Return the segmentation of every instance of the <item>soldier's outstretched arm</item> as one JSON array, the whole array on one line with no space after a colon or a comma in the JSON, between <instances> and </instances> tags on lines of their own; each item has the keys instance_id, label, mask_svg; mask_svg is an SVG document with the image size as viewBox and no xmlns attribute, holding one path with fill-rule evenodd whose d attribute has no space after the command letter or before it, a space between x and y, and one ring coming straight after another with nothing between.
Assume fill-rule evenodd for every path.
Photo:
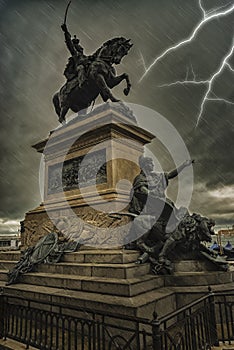
<instances>
[{"instance_id":1,"label":"soldier's outstretched arm","mask_svg":"<svg viewBox=\"0 0 234 350\"><path fill-rule=\"evenodd\" d=\"M66 24L62 24L61 27L64 33L65 38L65 42L68 49L72 56L75 55L76 51L71 38L71 35L68 30Z\"/></svg>"},{"instance_id":2,"label":"soldier's outstretched arm","mask_svg":"<svg viewBox=\"0 0 234 350\"><path fill-rule=\"evenodd\" d=\"M190 160L192 159L188 160L187 160L177 168L173 170L168 173L168 179L171 179L177 176L185 167L190 166L193 162L194 164L195 160Z\"/></svg>"}]
</instances>

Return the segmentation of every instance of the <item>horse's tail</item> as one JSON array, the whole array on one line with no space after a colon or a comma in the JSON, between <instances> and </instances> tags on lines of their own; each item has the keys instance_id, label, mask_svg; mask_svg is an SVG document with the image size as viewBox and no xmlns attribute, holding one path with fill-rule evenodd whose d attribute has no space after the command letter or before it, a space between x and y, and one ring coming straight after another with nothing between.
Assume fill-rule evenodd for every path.
<instances>
[{"instance_id":1,"label":"horse's tail","mask_svg":"<svg viewBox=\"0 0 234 350\"><path fill-rule=\"evenodd\" d=\"M61 110L59 98L59 93L57 92L53 97L53 104L57 115L60 117Z\"/></svg>"}]
</instances>

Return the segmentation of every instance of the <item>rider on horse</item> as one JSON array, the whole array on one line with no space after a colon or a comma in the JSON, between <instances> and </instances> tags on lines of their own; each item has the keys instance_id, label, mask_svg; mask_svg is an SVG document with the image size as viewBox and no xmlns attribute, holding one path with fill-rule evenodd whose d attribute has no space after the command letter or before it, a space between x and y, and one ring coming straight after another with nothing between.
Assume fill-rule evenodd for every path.
<instances>
[{"instance_id":1,"label":"rider on horse","mask_svg":"<svg viewBox=\"0 0 234 350\"><path fill-rule=\"evenodd\" d=\"M71 39L71 35L68 30L66 24L62 24L61 27L64 33L66 46L71 54L71 56L69 59L64 71L64 74L67 80L66 87L64 90L64 97L63 99L64 101L74 87L78 86L81 87L87 78L87 66L89 62L89 57L83 54L83 50L84 51L83 47L79 43L79 38L78 40L75 34L73 39Z\"/></svg>"},{"instance_id":2,"label":"rider on horse","mask_svg":"<svg viewBox=\"0 0 234 350\"><path fill-rule=\"evenodd\" d=\"M115 102L120 101L111 93L111 89L120 84L123 80L127 83L123 93L127 96L131 88L131 84L128 76L125 72L118 76L113 65L117 65L121 63L122 58L127 55L132 45L129 40L122 37L114 38L105 42L95 53L90 56L84 55L83 50L76 36L72 39L66 25L66 18L67 12L70 2L69 3L66 10L64 22L61 27L64 33L66 44L71 56L65 69L64 74L67 80L65 84L53 97L53 103L57 114L61 123L65 122L65 117L69 109L76 113L82 111L87 111L87 109L95 100L100 94L104 102L108 100Z\"/></svg>"}]
</instances>

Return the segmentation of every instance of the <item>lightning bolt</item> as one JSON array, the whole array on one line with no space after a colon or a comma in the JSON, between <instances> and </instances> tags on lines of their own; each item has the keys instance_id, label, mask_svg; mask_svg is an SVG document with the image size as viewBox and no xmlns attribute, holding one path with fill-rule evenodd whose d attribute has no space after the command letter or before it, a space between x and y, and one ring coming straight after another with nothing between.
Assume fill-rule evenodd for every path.
<instances>
[{"instance_id":1,"label":"lightning bolt","mask_svg":"<svg viewBox=\"0 0 234 350\"><path fill-rule=\"evenodd\" d=\"M174 51L178 48L185 45L193 40L196 36L198 32L201 28L205 24L215 18L225 16L234 11L234 4L229 8L224 11L217 12L213 13L213 11L217 11L218 10L213 10L211 14L207 13L201 5L201 1L199 1L199 6L203 13L203 18L200 23L196 26L191 35L186 39L167 49L159 56L155 59L151 65L147 68L145 72L140 79L139 81L140 83L149 72L156 63L167 55L169 52Z\"/></svg>"},{"instance_id":2,"label":"lightning bolt","mask_svg":"<svg viewBox=\"0 0 234 350\"><path fill-rule=\"evenodd\" d=\"M191 34L185 39L170 47L164 51L157 57L154 60L146 70L139 80L139 84L155 65L169 53L172 52L185 45L192 42L202 27L207 23L211 21L216 18L226 16L234 11L234 4L227 8L230 4L231 3L206 11L202 4L202 0L198 0L199 6L203 16L200 22L196 26L193 30ZM234 49L234 40L230 49L227 54L223 59L217 71L213 73L209 79L205 80L196 80L192 65L191 66L191 70L193 77L191 80L188 80L189 70L187 69L185 80L178 80L172 83L160 85L159 87L163 87L176 85L181 84L205 85L207 87L201 103L199 114L197 120L196 126L197 126L203 114L204 108L206 101L220 101L225 102L229 104L234 104L233 102L218 97L214 98L210 97L212 90L213 83L217 76L223 71L224 67L228 67L231 72L234 72L234 70L228 62L229 58L232 56ZM226 8L225 10L222 9Z\"/></svg>"},{"instance_id":3,"label":"lightning bolt","mask_svg":"<svg viewBox=\"0 0 234 350\"><path fill-rule=\"evenodd\" d=\"M224 102L228 104L234 105L234 102L221 98L216 97L218 98L207 98L207 101L215 101L220 102L218 101L223 102Z\"/></svg>"},{"instance_id":4,"label":"lightning bolt","mask_svg":"<svg viewBox=\"0 0 234 350\"><path fill-rule=\"evenodd\" d=\"M233 72L234 72L234 70L229 63L226 62L226 66Z\"/></svg>"},{"instance_id":5,"label":"lightning bolt","mask_svg":"<svg viewBox=\"0 0 234 350\"><path fill-rule=\"evenodd\" d=\"M209 98L209 94L211 93L212 89L212 85L216 78L223 70L228 60L232 55L234 51L234 39L231 48L228 53L223 59L219 68L211 77L210 80L207 80L207 89L203 98L201 105L199 114L197 120L196 126L198 126L198 124L202 116L204 108L204 106L207 100L213 101L216 100L216 101L223 100L223 102L227 101L228 100L218 98L214 99Z\"/></svg>"},{"instance_id":6,"label":"lightning bolt","mask_svg":"<svg viewBox=\"0 0 234 350\"><path fill-rule=\"evenodd\" d=\"M232 3L233 2L229 2L228 4L223 5L219 7L217 7L208 11L205 10L202 4L202 2L203 1L199 0L199 6L203 14L203 18L206 18L208 14L209 15L210 15L215 12L216 12L221 9L226 7Z\"/></svg>"},{"instance_id":7,"label":"lightning bolt","mask_svg":"<svg viewBox=\"0 0 234 350\"><path fill-rule=\"evenodd\" d=\"M223 59L218 69L213 73L209 79L205 80L196 80L196 76L191 65L191 70L193 75L193 79L189 80L187 79L189 70L187 69L185 80L178 80L172 83L159 85L159 87L166 87L178 85L183 85L187 84L194 85L204 85L206 86L206 90L202 100L200 109L196 124L196 128L197 127L202 116L204 109L204 108L206 101L209 101L224 102L228 104L234 105L234 102L227 100L223 98L220 98L216 96L215 98L210 97L211 94L215 95L212 91L212 87L216 77L220 75L226 66L234 72L234 70L228 62L227 62L232 55L234 51L234 39L231 47L227 54Z\"/></svg>"}]
</instances>

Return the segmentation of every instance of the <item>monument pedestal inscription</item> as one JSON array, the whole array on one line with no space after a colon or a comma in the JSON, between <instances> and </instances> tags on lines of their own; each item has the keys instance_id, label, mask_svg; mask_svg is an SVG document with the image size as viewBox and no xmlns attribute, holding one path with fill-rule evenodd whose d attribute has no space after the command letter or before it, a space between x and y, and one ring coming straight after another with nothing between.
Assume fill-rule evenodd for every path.
<instances>
[{"instance_id":1,"label":"monument pedestal inscription","mask_svg":"<svg viewBox=\"0 0 234 350\"><path fill-rule=\"evenodd\" d=\"M86 222L98 227L109 227L115 220L107 214L112 211L120 211L127 209L130 199L130 189L134 178L139 171L138 162L139 156L143 154L143 147L153 139L154 135L139 127L132 112L122 104L115 106L111 104L105 104L87 115L75 118L65 125L51 132L50 137L33 146L38 152L43 153L45 166L44 175L44 199L42 204L37 208L26 213L24 224L24 231L22 235L23 246L30 246L35 244L38 239L53 229L56 218L63 218L67 225L70 216L74 214ZM130 218L122 219L126 221Z\"/></svg>"}]
</instances>

